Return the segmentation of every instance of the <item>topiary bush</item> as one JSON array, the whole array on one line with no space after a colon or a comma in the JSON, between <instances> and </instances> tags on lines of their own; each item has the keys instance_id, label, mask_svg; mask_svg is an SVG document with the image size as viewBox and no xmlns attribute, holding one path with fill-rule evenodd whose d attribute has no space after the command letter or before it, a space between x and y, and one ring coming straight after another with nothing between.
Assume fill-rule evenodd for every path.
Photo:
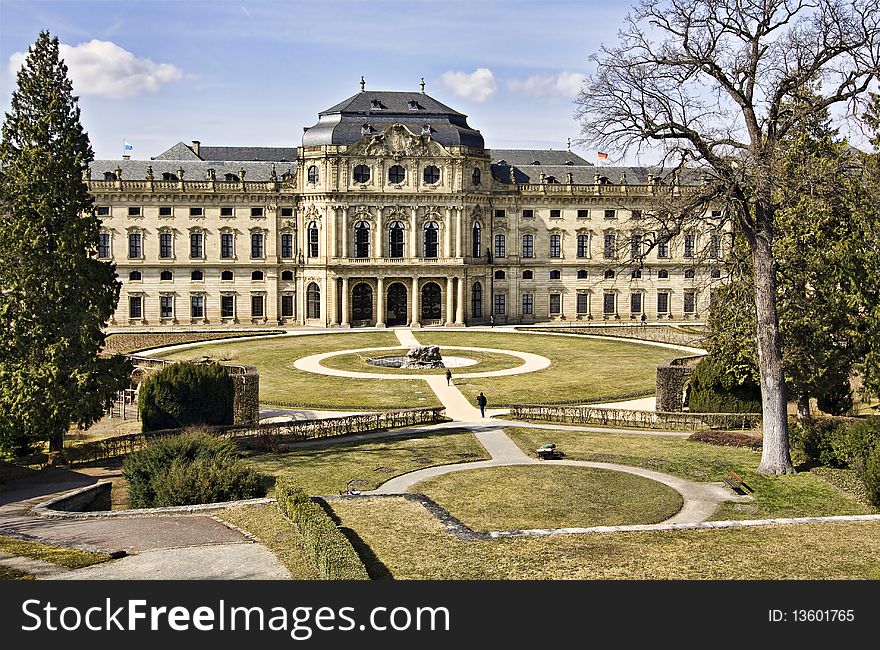
<instances>
[{"instance_id":1,"label":"topiary bush","mask_svg":"<svg viewBox=\"0 0 880 650\"><path fill-rule=\"evenodd\" d=\"M129 483L128 501L131 508L159 507L219 502L261 497L266 493L263 476L252 469L244 467L238 457L234 442L199 431L191 431L178 436L171 436L154 439L143 449L129 455L123 463L123 475Z\"/></svg>"},{"instance_id":2,"label":"topiary bush","mask_svg":"<svg viewBox=\"0 0 880 650\"><path fill-rule=\"evenodd\" d=\"M691 412L716 413L758 413L762 411L760 387L749 379L739 384L731 377L724 373L721 365L709 356L703 358L698 364L690 384L688 407Z\"/></svg>"},{"instance_id":3,"label":"topiary bush","mask_svg":"<svg viewBox=\"0 0 880 650\"><path fill-rule=\"evenodd\" d=\"M144 431L180 428L196 425L224 425L233 423L234 384L226 368L218 364L197 364L181 362L166 367L146 379L139 392L139 408Z\"/></svg>"}]
</instances>

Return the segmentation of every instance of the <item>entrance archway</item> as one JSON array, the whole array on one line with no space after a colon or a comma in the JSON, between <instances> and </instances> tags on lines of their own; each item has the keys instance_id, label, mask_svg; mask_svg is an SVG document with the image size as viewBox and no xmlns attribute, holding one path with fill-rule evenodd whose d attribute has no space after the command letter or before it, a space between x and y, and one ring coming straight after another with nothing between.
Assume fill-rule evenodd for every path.
<instances>
[{"instance_id":1,"label":"entrance archway","mask_svg":"<svg viewBox=\"0 0 880 650\"><path fill-rule=\"evenodd\" d=\"M439 321L441 317L441 290L439 285L434 282L428 282L422 288L421 313L421 322L432 321Z\"/></svg>"},{"instance_id":2,"label":"entrance archway","mask_svg":"<svg viewBox=\"0 0 880 650\"><path fill-rule=\"evenodd\" d=\"M368 283L361 282L354 286L352 292L352 321L363 321L368 322L373 320L373 293L372 288Z\"/></svg>"},{"instance_id":3,"label":"entrance archway","mask_svg":"<svg viewBox=\"0 0 880 650\"><path fill-rule=\"evenodd\" d=\"M397 326L408 324L407 313L407 289L401 282L395 282L390 285L387 291L387 305L386 322L388 326Z\"/></svg>"}]
</instances>

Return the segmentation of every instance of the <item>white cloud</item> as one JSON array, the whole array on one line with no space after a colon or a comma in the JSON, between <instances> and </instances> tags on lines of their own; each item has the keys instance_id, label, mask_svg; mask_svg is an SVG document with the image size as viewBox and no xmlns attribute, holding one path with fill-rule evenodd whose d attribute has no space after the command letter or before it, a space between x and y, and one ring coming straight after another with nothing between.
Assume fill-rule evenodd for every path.
<instances>
[{"instance_id":1,"label":"white cloud","mask_svg":"<svg viewBox=\"0 0 880 650\"><path fill-rule=\"evenodd\" d=\"M577 95L586 79L584 74L573 72L564 71L555 75L533 75L524 80L513 79L508 82L508 86L511 91L534 97L557 96L573 98Z\"/></svg>"},{"instance_id":2,"label":"white cloud","mask_svg":"<svg viewBox=\"0 0 880 650\"><path fill-rule=\"evenodd\" d=\"M487 68L479 68L470 74L458 71L449 71L441 75L439 82L444 87L449 89L457 96L479 102L485 101L493 96L497 88L497 82L491 70Z\"/></svg>"},{"instance_id":3,"label":"white cloud","mask_svg":"<svg viewBox=\"0 0 880 650\"><path fill-rule=\"evenodd\" d=\"M69 75L73 82L74 90L78 95L97 95L115 99L124 99L145 92L156 93L163 84L181 79L184 73L175 65L166 63L154 63L150 58L141 58L110 41L93 40L74 46L60 44L60 55L68 67ZM11 75L15 76L25 60L26 53L16 52L10 56L8 67Z\"/></svg>"}]
</instances>

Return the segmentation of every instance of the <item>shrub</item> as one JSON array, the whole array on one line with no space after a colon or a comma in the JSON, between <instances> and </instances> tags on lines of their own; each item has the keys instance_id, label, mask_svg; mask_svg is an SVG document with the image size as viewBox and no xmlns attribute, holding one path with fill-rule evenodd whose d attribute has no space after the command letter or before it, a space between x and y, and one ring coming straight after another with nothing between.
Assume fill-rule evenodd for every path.
<instances>
[{"instance_id":1,"label":"shrub","mask_svg":"<svg viewBox=\"0 0 880 650\"><path fill-rule=\"evenodd\" d=\"M874 416L863 419L826 418L809 420L792 429L796 447L801 450L808 459L815 463L837 467L850 467L862 474L871 449L880 443L880 417Z\"/></svg>"},{"instance_id":2,"label":"shrub","mask_svg":"<svg viewBox=\"0 0 880 650\"><path fill-rule=\"evenodd\" d=\"M691 412L718 413L761 413L761 394L759 386L750 380L738 383L723 372L723 367L709 356L702 359L698 364L690 384L688 407Z\"/></svg>"},{"instance_id":3,"label":"shrub","mask_svg":"<svg viewBox=\"0 0 880 650\"><path fill-rule=\"evenodd\" d=\"M755 449L761 448L762 444L762 439L754 435L733 431L706 430L696 432L689 437L690 440L721 446L738 447L745 447Z\"/></svg>"},{"instance_id":4,"label":"shrub","mask_svg":"<svg viewBox=\"0 0 880 650\"><path fill-rule=\"evenodd\" d=\"M851 412L854 406L854 401L850 384L848 378L843 379L830 384L817 396L817 405L820 410L830 415L837 416L845 415Z\"/></svg>"},{"instance_id":5,"label":"shrub","mask_svg":"<svg viewBox=\"0 0 880 650\"><path fill-rule=\"evenodd\" d=\"M279 509L296 523L304 540L305 546L323 579L330 580L369 580L365 566L351 543L323 508L312 500L302 489L281 476L276 483L276 498Z\"/></svg>"},{"instance_id":6,"label":"shrub","mask_svg":"<svg viewBox=\"0 0 880 650\"><path fill-rule=\"evenodd\" d=\"M203 432L194 431L177 436L164 437L153 440L143 449L129 455L123 465L123 475L129 483L129 506L133 508L156 507L220 502L265 496L263 477L254 470L243 467L237 456L235 445L232 441L215 437Z\"/></svg>"},{"instance_id":7,"label":"shrub","mask_svg":"<svg viewBox=\"0 0 880 650\"><path fill-rule=\"evenodd\" d=\"M166 367L148 378L141 387L139 394L139 407L144 431L180 428L195 425L221 425L233 423L234 384L226 368L218 364L197 364L181 362Z\"/></svg>"},{"instance_id":8,"label":"shrub","mask_svg":"<svg viewBox=\"0 0 880 650\"><path fill-rule=\"evenodd\" d=\"M870 502L875 506L880 507L880 444L875 444L866 457L863 479L864 483Z\"/></svg>"}]
</instances>

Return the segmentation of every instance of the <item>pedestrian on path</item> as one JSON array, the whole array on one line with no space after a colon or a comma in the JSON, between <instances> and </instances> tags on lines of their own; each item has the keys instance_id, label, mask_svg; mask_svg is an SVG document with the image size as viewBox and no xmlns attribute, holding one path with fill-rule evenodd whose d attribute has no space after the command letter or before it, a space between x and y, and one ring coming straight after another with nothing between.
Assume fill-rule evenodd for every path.
<instances>
[{"instance_id":1,"label":"pedestrian on path","mask_svg":"<svg viewBox=\"0 0 880 650\"><path fill-rule=\"evenodd\" d=\"M445 375L447 382L447 386L450 386L451 384L452 375L451 371L447 367Z\"/></svg>"},{"instance_id":2,"label":"pedestrian on path","mask_svg":"<svg viewBox=\"0 0 880 650\"><path fill-rule=\"evenodd\" d=\"M484 392L480 392L476 400L481 412L481 417L485 417L485 409L487 404L487 400L483 393Z\"/></svg>"}]
</instances>

